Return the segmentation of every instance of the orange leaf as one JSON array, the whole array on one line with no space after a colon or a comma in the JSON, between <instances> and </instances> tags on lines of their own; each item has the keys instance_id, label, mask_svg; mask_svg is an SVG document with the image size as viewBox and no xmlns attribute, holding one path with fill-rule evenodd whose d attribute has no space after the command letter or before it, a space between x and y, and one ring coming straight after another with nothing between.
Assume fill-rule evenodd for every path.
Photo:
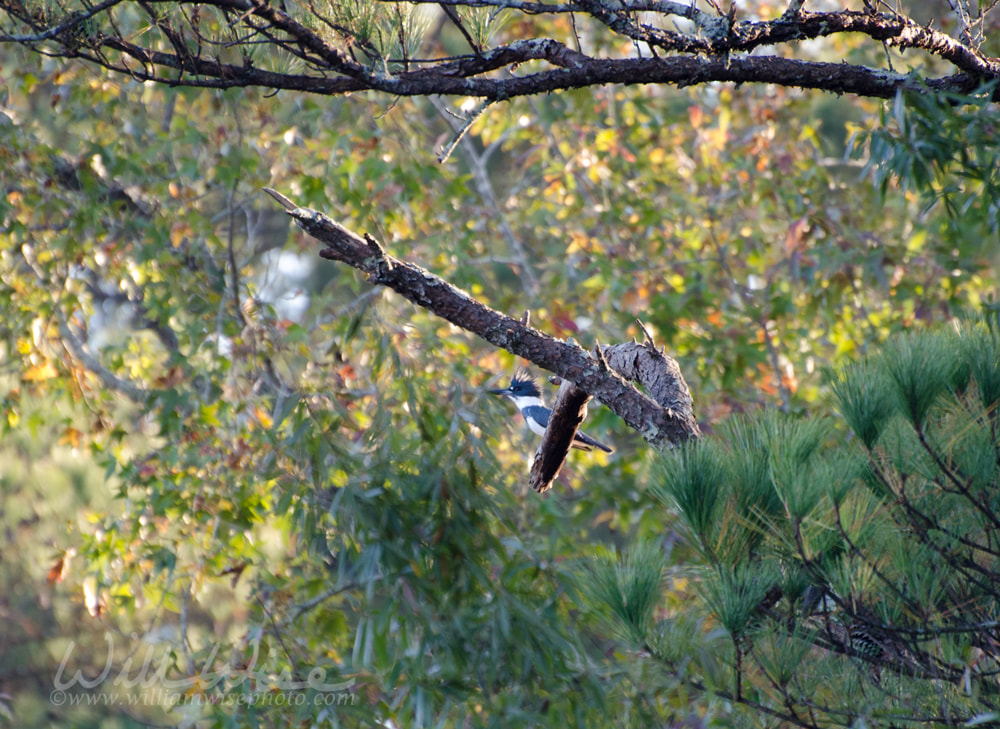
<instances>
[{"instance_id":1,"label":"orange leaf","mask_svg":"<svg viewBox=\"0 0 1000 729\"><path fill-rule=\"evenodd\" d=\"M61 583L65 578L68 573L70 561L75 554L76 550L72 548L67 550L60 556L49 570L47 574L47 580L48 584L52 584Z\"/></svg>"},{"instance_id":2,"label":"orange leaf","mask_svg":"<svg viewBox=\"0 0 1000 729\"><path fill-rule=\"evenodd\" d=\"M688 108L690 125L696 128L701 126L704 114L701 107L692 105Z\"/></svg>"},{"instance_id":3,"label":"orange leaf","mask_svg":"<svg viewBox=\"0 0 1000 729\"><path fill-rule=\"evenodd\" d=\"M58 441L59 445L69 445L75 448L79 447L82 441L83 435L82 431L72 427L67 427Z\"/></svg>"},{"instance_id":4,"label":"orange leaf","mask_svg":"<svg viewBox=\"0 0 1000 729\"><path fill-rule=\"evenodd\" d=\"M46 362L31 367L22 375L22 379L29 382L42 381L56 377L58 373L50 363Z\"/></svg>"},{"instance_id":5,"label":"orange leaf","mask_svg":"<svg viewBox=\"0 0 1000 729\"><path fill-rule=\"evenodd\" d=\"M786 253L790 253L804 248L805 241L805 237L808 231L808 218L802 217L793 222L789 227L786 233L785 248Z\"/></svg>"}]
</instances>

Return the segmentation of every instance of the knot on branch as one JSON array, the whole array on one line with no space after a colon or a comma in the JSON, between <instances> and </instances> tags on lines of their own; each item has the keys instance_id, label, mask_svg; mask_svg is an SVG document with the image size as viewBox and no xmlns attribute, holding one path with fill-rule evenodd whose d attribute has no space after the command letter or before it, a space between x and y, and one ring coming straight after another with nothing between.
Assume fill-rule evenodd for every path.
<instances>
[{"instance_id":1,"label":"knot on branch","mask_svg":"<svg viewBox=\"0 0 1000 729\"><path fill-rule=\"evenodd\" d=\"M669 418L680 420L688 438L697 438L701 435L693 410L693 399L676 360L666 355L662 349L656 349L650 337L645 344L639 344L635 342L613 345L603 349L603 357L608 366L626 380L640 384L654 401L666 410Z\"/></svg>"}]
</instances>

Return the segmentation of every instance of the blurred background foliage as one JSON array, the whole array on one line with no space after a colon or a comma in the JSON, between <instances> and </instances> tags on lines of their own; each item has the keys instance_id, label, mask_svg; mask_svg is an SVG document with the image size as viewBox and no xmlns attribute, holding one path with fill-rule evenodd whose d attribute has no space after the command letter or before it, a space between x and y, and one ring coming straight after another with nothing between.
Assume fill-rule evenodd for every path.
<instances>
[{"instance_id":1,"label":"blurred background foliage","mask_svg":"<svg viewBox=\"0 0 1000 729\"><path fill-rule=\"evenodd\" d=\"M993 148L990 107L876 102L770 88L602 88L520 100L488 109L443 164L436 157L455 138L456 112L475 109L466 99L393 100L362 94L340 99L165 88L4 47L0 85L2 443L0 513L10 557L0 562L0 719L16 726L132 726L151 722L222 727L324 723L335 726L636 726L729 723L732 704L703 691L727 659L720 602L692 585L707 556L697 541L678 542L677 517L649 491L656 472L641 440L599 407L592 407L587 431L618 448L616 454L576 456L546 499L528 491L526 456L535 448L505 405L482 394L522 364L384 290L372 290L353 271L317 260L314 247L259 190L268 185L358 231L372 232L394 254L421 264L502 312L530 311L536 327L587 346L639 336L638 317L680 363L708 433L738 414L766 408L797 416L830 412L823 368L865 354L895 332L946 320L985 304L995 289L998 258ZM100 676L110 651L115 675L139 676L146 657L184 687L171 698L146 693L142 682L117 686L113 705L55 704L50 695L59 666ZM621 588L661 592L627 621L601 608ZM282 680L304 681L315 668L339 691L301 690L304 705L275 704ZM695 661L704 684L640 659L646 638L659 656ZM674 615L653 638L636 628L648 617ZM615 550L638 540L646 546L619 559ZM438 27L430 42L463 43ZM233 695L252 695L258 704L228 705ZM490 31L517 37L517 21Z\"/></svg>"}]
</instances>

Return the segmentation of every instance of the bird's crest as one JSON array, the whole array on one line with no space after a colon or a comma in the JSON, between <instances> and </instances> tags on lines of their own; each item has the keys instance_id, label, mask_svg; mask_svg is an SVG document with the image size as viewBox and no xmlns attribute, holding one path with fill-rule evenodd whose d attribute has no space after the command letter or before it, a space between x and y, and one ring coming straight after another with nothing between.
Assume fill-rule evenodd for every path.
<instances>
[{"instance_id":1,"label":"bird's crest","mask_svg":"<svg viewBox=\"0 0 1000 729\"><path fill-rule=\"evenodd\" d=\"M510 388L519 388L525 391L531 392L536 395L540 395L540 391L537 382L536 378L532 376L528 370L524 368L519 368L511 379Z\"/></svg>"}]
</instances>

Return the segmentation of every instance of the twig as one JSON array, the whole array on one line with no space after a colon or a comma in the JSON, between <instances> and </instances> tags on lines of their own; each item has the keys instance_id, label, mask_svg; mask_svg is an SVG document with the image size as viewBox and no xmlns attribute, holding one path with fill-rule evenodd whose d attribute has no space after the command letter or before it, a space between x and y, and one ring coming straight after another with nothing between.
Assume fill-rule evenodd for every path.
<instances>
[{"instance_id":1,"label":"twig","mask_svg":"<svg viewBox=\"0 0 1000 729\"><path fill-rule=\"evenodd\" d=\"M644 324L640 319L636 318L635 321L643 333L644 337L644 345L653 350L656 351L655 342L653 336L647 329Z\"/></svg>"},{"instance_id":2,"label":"twig","mask_svg":"<svg viewBox=\"0 0 1000 729\"><path fill-rule=\"evenodd\" d=\"M493 99L487 99L465 119L465 123L458 132L456 136L451 143L438 155L438 162L443 164L449 159L457 146L465 136L471 127L478 119L492 104L497 102Z\"/></svg>"},{"instance_id":3,"label":"twig","mask_svg":"<svg viewBox=\"0 0 1000 729\"><path fill-rule=\"evenodd\" d=\"M604 353L599 342L595 338L594 355L600 368L605 371L609 371L610 369Z\"/></svg>"},{"instance_id":4,"label":"twig","mask_svg":"<svg viewBox=\"0 0 1000 729\"><path fill-rule=\"evenodd\" d=\"M480 155L468 136L461 136L463 154L471 169L477 192L485 205L493 210L495 215L499 220L499 231L508 249L514 256L522 282L526 291L533 296L539 291L539 284L524 248L511 226L504 211L499 204L489 172L487 160L497 146L496 142L492 144ZM449 109L432 97L430 101L456 132L460 131L455 123Z\"/></svg>"},{"instance_id":5,"label":"twig","mask_svg":"<svg viewBox=\"0 0 1000 729\"><path fill-rule=\"evenodd\" d=\"M474 40L466 28L461 18L458 14L455 8L446 3L442 2L439 5L445 14L459 30L471 47L477 57L482 57L482 48Z\"/></svg>"},{"instance_id":6,"label":"twig","mask_svg":"<svg viewBox=\"0 0 1000 729\"><path fill-rule=\"evenodd\" d=\"M295 605L295 610L285 622L289 624L293 623L305 613L313 609L332 597L358 587L357 583L352 582L339 587L333 587L314 597L304 602Z\"/></svg>"}]
</instances>

